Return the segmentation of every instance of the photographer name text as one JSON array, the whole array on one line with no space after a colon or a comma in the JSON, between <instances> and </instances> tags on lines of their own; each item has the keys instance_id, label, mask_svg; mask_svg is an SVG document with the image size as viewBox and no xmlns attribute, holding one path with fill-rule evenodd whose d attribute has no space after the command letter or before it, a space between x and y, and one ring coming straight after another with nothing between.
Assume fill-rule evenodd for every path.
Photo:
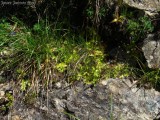
<instances>
[{"instance_id":1,"label":"photographer name text","mask_svg":"<svg viewBox=\"0 0 160 120\"><path fill-rule=\"evenodd\" d=\"M1 1L1 5L3 6L8 5L34 5L35 3L36 2L29 1L25 2L25 1L20 2L18 1L10 1L4 2L6 1Z\"/></svg>"}]
</instances>

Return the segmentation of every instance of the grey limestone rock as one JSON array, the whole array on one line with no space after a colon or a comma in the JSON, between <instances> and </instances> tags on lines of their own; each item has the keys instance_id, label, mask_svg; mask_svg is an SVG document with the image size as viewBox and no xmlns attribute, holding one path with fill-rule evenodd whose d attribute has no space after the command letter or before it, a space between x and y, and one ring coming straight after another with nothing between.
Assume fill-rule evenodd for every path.
<instances>
[{"instance_id":1,"label":"grey limestone rock","mask_svg":"<svg viewBox=\"0 0 160 120\"><path fill-rule=\"evenodd\" d=\"M123 0L125 4L126 4L132 7L145 11L145 13L152 17L156 16L160 10L160 1L158 0Z\"/></svg>"},{"instance_id":2,"label":"grey limestone rock","mask_svg":"<svg viewBox=\"0 0 160 120\"><path fill-rule=\"evenodd\" d=\"M147 63L149 68L160 68L160 40L159 35L152 34L148 34L147 38L144 40L144 43L142 47L142 50L146 59Z\"/></svg>"},{"instance_id":3,"label":"grey limestone rock","mask_svg":"<svg viewBox=\"0 0 160 120\"><path fill-rule=\"evenodd\" d=\"M61 83L62 88L56 87L51 90L47 91L43 91L43 94L39 96L35 103L30 106L28 106L20 100L15 101L13 108L7 116L2 116L3 120L8 120L8 116L12 117L17 116L21 119L26 120L107 120L111 119L116 120L153 120L158 115L160 106L160 93L153 89L149 89L139 88L135 86L137 85L133 83L128 79L107 79L109 80L104 80L95 86L91 85L86 85L80 81L76 82L72 85L68 85Z\"/></svg>"}]
</instances>

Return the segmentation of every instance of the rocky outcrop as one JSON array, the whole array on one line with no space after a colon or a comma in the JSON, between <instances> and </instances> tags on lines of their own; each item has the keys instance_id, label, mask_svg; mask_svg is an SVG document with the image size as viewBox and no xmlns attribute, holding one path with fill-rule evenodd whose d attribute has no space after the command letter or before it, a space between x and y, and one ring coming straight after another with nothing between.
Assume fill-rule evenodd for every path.
<instances>
[{"instance_id":1,"label":"rocky outcrop","mask_svg":"<svg viewBox=\"0 0 160 120\"><path fill-rule=\"evenodd\" d=\"M6 120L10 119L19 120L21 119L26 120L107 120L111 119L116 120L152 120L158 116L160 105L160 93L152 89L136 88L136 84L127 79L122 80L118 79L111 79L102 81L95 86L91 85L86 85L78 81L71 85L68 85L65 81L58 82L54 85L52 89L45 90L41 89L40 93L35 100L32 94L30 97L30 100L26 97L21 100L19 96L15 96L15 100L14 105L10 111L7 116L1 116L0 120Z\"/></svg>"},{"instance_id":2,"label":"rocky outcrop","mask_svg":"<svg viewBox=\"0 0 160 120\"><path fill-rule=\"evenodd\" d=\"M149 15L150 16L155 17L153 16L157 15L160 10L160 1L158 0L123 0L124 3L132 7L145 11L145 13Z\"/></svg>"},{"instance_id":3,"label":"rocky outcrop","mask_svg":"<svg viewBox=\"0 0 160 120\"><path fill-rule=\"evenodd\" d=\"M149 68L160 68L160 39L159 35L152 34L148 34L147 38L144 40L144 43L142 47L142 50L146 59L147 63Z\"/></svg>"}]
</instances>

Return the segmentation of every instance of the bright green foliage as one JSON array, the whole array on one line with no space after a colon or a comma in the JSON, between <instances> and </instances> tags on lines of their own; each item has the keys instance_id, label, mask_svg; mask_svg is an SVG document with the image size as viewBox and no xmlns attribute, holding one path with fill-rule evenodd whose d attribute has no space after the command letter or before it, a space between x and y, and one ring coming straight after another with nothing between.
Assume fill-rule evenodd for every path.
<instances>
[{"instance_id":1,"label":"bright green foliage","mask_svg":"<svg viewBox=\"0 0 160 120\"><path fill-rule=\"evenodd\" d=\"M56 69L60 72L64 72L66 69L67 65L64 63L60 63L56 65Z\"/></svg>"},{"instance_id":2,"label":"bright green foliage","mask_svg":"<svg viewBox=\"0 0 160 120\"><path fill-rule=\"evenodd\" d=\"M73 74L75 75L75 80L82 80L86 82L87 83L95 83L102 78L102 72L105 66L105 63L103 62L104 56L102 51L95 47L94 49L90 46L93 46L89 44L91 43L86 43L86 48L87 48L83 55L78 58L73 70ZM79 52L81 52L80 50Z\"/></svg>"},{"instance_id":3,"label":"bright green foliage","mask_svg":"<svg viewBox=\"0 0 160 120\"><path fill-rule=\"evenodd\" d=\"M107 67L108 71L107 69L108 73L107 71L108 74L106 74L106 78L123 78L121 79L126 78L128 78L130 75L131 77L131 75L133 72L130 67L126 64L120 63L116 63L112 65L108 65Z\"/></svg>"},{"instance_id":4,"label":"bright green foliage","mask_svg":"<svg viewBox=\"0 0 160 120\"><path fill-rule=\"evenodd\" d=\"M139 74L140 72L141 74L139 77L140 81L142 85L149 84L151 88L153 85L154 87L159 85L160 83L160 69L152 69L146 68L142 66L140 70L137 70Z\"/></svg>"},{"instance_id":5,"label":"bright green foliage","mask_svg":"<svg viewBox=\"0 0 160 120\"><path fill-rule=\"evenodd\" d=\"M158 69L159 70L154 70L146 72L145 73L142 77L141 79L145 81L145 82L149 82L155 85L156 84L160 83L160 70Z\"/></svg>"},{"instance_id":6,"label":"bright green foliage","mask_svg":"<svg viewBox=\"0 0 160 120\"><path fill-rule=\"evenodd\" d=\"M131 42L131 44L134 44L142 39L147 35L145 34L152 32L154 29L154 25L153 27L152 22L150 18L142 14L141 11L132 10L132 11L127 8L127 6L123 5L119 5L115 11L115 19L111 22L117 22L121 24L122 29L124 32L129 34ZM123 3L123 0L119 0L120 3Z\"/></svg>"},{"instance_id":7,"label":"bright green foliage","mask_svg":"<svg viewBox=\"0 0 160 120\"><path fill-rule=\"evenodd\" d=\"M0 47L2 48L3 53L5 48L7 51L12 50L11 52L7 54L2 57L0 65L3 70L12 70L13 72L14 79L21 81L20 88L22 91L26 91L26 89L34 84L34 81L38 81L44 83L44 85L48 85L50 81L55 81L65 77L66 80L72 82L72 81L81 80L88 84L92 83L93 85L102 79L105 79L109 77L119 77L121 78L129 76L130 72L127 67L120 64L116 67L115 65L112 69L104 60L105 55L98 43L99 38L94 30L90 30L87 36L87 39L85 39L81 36L77 37L73 35L67 31L59 30L59 32L52 28L52 26L49 26L49 23L43 21L34 25L32 29L28 29L20 25L18 21L16 21L17 26L13 29L19 29L14 36L5 36L11 32L10 30L11 26L7 23L0 24L4 31L5 35L1 35Z\"/></svg>"},{"instance_id":8,"label":"bright green foliage","mask_svg":"<svg viewBox=\"0 0 160 120\"><path fill-rule=\"evenodd\" d=\"M1 98L1 99L5 99L5 102L1 104L5 104L3 105L0 106L0 110L2 114L8 111L8 109L9 109L13 106L13 102L14 98L12 94L12 93L7 92L6 94L5 92L5 98Z\"/></svg>"},{"instance_id":9,"label":"bright green foliage","mask_svg":"<svg viewBox=\"0 0 160 120\"><path fill-rule=\"evenodd\" d=\"M94 10L91 6L85 11L87 12L87 16L91 19L93 19L94 15Z\"/></svg>"},{"instance_id":10,"label":"bright green foliage","mask_svg":"<svg viewBox=\"0 0 160 120\"><path fill-rule=\"evenodd\" d=\"M7 108L9 108L13 106L13 102L14 98L12 94L10 93L6 93L5 97L7 98L8 102L6 105Z\"/></svg>"},{"instance_id":11,"label":"bright green foliage","mask_svg":"<svg viewBox=\"0 0 160 120\"><path fill-rule=\"evenodd\" d=\"M25 79L21 80L21 91L26 91L28 86L29 87L30 87L30 83L29 80L23 80Z\"/></svg>"},{"instance_id":12,"label":"bright green foliage","mask_svg":"<svg viewBox=\"0 0 160 120\"><path fill-rule=\"evenodd\" d=\"M153 31L153 26L151 22L148 17L145 16L143 17L138 18L138 20L130 19L128 19L127 28L127 30L130 34L132 38L132 42L137 42L135 41L141 40L139 39L145 37L146 34Z\"/></svg>"},{"instance_id":13,"label":"bright green foliage","mask_svg":"<svg viewBox=\"0 0 160 120\"><path fill-rule=\"evenodd\" d=\"M65 111L63 113L69 117L69 119L76 120L81 120L79 118L72 114Z\"/></svg>"}]
</instances>

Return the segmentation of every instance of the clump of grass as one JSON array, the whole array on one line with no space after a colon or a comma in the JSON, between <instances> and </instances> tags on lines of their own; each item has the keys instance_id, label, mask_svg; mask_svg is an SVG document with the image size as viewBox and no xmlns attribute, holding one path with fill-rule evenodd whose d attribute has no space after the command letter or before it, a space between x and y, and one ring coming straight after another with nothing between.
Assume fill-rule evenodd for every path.
<instances>
[{"instance_id":1,"label":"clump of grass","mask_svg":"<svg viewBox=\"0 0 160 120\"><path fill-rule=\"evenodd\" d=\"M0 44L2 49L1 49L3 53L5 48L7 52L11 50L12 50L12 52L8 54L2 56L3 65L2 63L1 66L2 70L11 70L15 76L14 79L19 80L30 80L30 83L34 83L34 81L39 80L42 82L42 78L45 85L46 81L50 79L54 79L53 76L53 68L55 63L56 63L54 59L56 53L55 48L56 50L56 40L54 40L54 35L50 32L52 31L47 23L42 22L34 25L33 29L29 29L23 26L18 26L22 24L16 19L15 24L17 24L17 29L21 28L20 30L15 33L15 35L10 35L11 32L15 32L16 31L11 31L12 25L6 22L1 24L1 25L3 29L2 34L4 31L4 36L1 36L2 40ZM4 24L5 26L2 25Z\"/></svg>"},{"instance_id":2,"label":"clump of grass","mask_svg":"<svg viewBox=\"0 0 160 120\"><path fill-rule=\"evenodd\" d=\"M149 85L155 87L159 84L160 84L160 69L152 70L151 69L149 70L144 72L144 73L141 78L141 80L143 84L147 83L151 84Z\"/></svg>"},{"instance_id":3,"label":"clump of grass","mask_svg":"<svg viewBox=\"0 0 160 120\"><path fill-rule=\"evenodd\" d=\"M2 28L0 32L3 33L0 37L1 37L2 41L0 41L1 52L7 51L7 54L2 55L0 67L1 67L3 72L8 70L12 71L12 78L15 80L20 81L20 90L25 91L32 86L35 86L40 83L45 86L49 86L55 81L64 79L70 82L73 82L77 80L81 80L89 84L95 84L102 79L105 79L109 77L120 77L118 78L128 77L130 74L129 68L124 66L126 65L120 64L114 65L114 67L109 65L104 61L105 55L102 48L98 44L98 37L94 34L88 35L90 39L84 39L81 35L77 36L73 34L68 30L61 29L53 29L51 25L46 21L42 21L34 25L33 28L28 28L19 21L17 19L13 19L13 25L6 22L0 24ZM10 35L11 31L16 33L14 35ZM11 28L14 27L14 30Z\"/></svg>"},{"instance_id":4,"label":"clump of grass","mask_svg":"<svg viewBox=\"0 0 160 120\"><path fill-rule=\"evenodd\" d=\"M144 65L140 60L138 60L139 66L140 64L140 69L137 70L139 74L138 73L139 79L141 84L139 85L150 88L152 87L157 88L160 84L160 69L159 68L155 69L149 68Z\"/></svg>"}]
</instances>

